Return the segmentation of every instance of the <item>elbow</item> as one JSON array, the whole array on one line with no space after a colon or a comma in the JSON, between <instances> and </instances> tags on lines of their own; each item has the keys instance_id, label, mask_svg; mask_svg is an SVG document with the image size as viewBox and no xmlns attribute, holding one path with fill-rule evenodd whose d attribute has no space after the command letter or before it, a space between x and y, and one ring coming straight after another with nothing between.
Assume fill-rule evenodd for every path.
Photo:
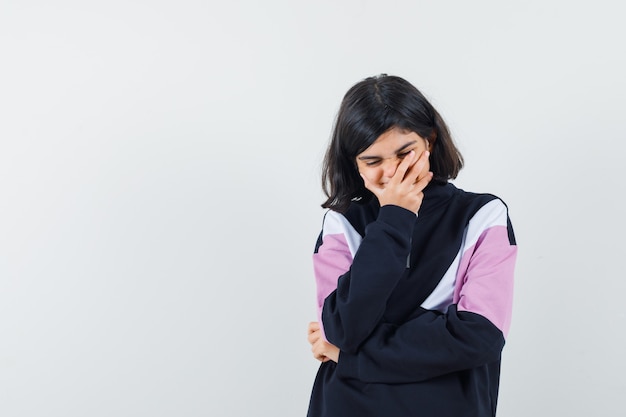
<instances>
[{"instance_id":1,"label":"elbow","mask_svg":"<svg viewBox=\"0 0 626 417\"><path fill-rule=\"evenodd\" d=\"M346 341L338 345L334 345L337 346L340 350L341 351L350 354L356 354L360 345L354 344Z\"/></svg>"},{"instance_id":2,"label":"elbow","mask_svg":"<svg viewBox=\"0 0 626 417\"><path fill-rule=\"evenodd\" d=\"M327 341L341 350L341 351L352 354L356 353L360 346L363 342L364 338L360 336L358 331L352 326L345 326L340 317L328 317L324 314L322 314L322 320L325 336Z\"/></svg>"}]
</instances>

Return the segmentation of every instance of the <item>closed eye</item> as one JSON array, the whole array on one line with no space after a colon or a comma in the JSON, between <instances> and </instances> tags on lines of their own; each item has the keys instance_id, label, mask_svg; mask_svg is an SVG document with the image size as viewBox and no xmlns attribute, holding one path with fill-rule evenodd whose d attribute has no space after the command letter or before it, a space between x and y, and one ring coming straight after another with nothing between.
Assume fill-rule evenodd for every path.
<instances>
[{"instance_id":1,"label":"closed eye","mask_svg":"<svg viewBox=\"0 0 626 417\"><path fill-rule=\"evenodd\" d=\"M399 153L397 155L399 159L403 159L411 153L416 148L413 148L406 150Z\"/></svg>"},{"instance_id":2,"label":"closed eye","mask_svg":"<svg viewBox=\"0 0 626 417\"><path fill-rule=\"evenodd\" d=\"M366 166L371 167L379 165L385 159L391 159L394 157L386 158L382 158L378 156L370 155L372 156L359 156L358 159L362 161ZM400 149L396 151L396 155L395 158L401 160L408 156L411 152L415 150L415 147L411 147L409 150L405 148L412 146L416 142L410 142Z\"/></svg>"}]
</instances>

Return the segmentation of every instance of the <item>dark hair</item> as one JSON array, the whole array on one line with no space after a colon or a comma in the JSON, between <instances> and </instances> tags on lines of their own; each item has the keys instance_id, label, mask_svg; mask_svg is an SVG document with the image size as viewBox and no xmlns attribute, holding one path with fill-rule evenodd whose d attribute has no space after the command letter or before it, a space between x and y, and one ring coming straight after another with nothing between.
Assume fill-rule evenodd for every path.
<instances>
[{"instance_id":1,"label":"dark hair","mask_svg":"<svg viewBox=\"0 0 626 417\"><path fill-rule=\"evenodd\" d=\"M365 187L356 165L356 157L375 142L379 136L394 127L413 132L428 140L431 146L430 168L434 175L433 180L443 182L455 178L463 165L463 157L455 145L445 123L439 114L419 90L403 78L383 74L373 77L369 77L357 83L348 90L343 99L336 119L333 133L323 163L322 186L327 199L321 206L343 213L354 198L370 199L372 195Z\"/></svg>"}]
</instances>

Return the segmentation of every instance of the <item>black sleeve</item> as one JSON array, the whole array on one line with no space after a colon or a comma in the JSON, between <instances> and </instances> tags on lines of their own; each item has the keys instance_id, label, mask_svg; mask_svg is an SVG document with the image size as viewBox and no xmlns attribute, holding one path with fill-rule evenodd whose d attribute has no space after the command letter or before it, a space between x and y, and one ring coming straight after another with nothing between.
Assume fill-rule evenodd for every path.
<instances>
[{"instance_id":1,"label":"black sleeve","mask_svg":"<svg viewBox=\"0 0 626 417\"><path fill-rule=\"evenodd\" d=\"M387 205L380 208L377 220L367 226L365 234L349 270L338 279L337 288L325 299L322 314L323 327L327 340L345 352L356 352L360 345L369 337L381 320L391 293L407 269L407 258L410 252L412 234L416 219L415 213L397 206Z\"/></svg>"},{"instance_id":2,"label":"black sleeve","mask_svg":"<svg viewBox=\"0 0 626 417\"><path fill-rule=\"evenodd\" d=\"M451 305L446 314L428 310L416 318L399 326L388 324L380 324L368 339L360 347L358 352L341 351L337 367L338 373L341 377L354 378L369 383L404 383L417 382L460 370L473 368L499 360L505 342L502 332L486 318L478 314L465 311L457 311L456 305Z\"/></svg>"}]
</instances>

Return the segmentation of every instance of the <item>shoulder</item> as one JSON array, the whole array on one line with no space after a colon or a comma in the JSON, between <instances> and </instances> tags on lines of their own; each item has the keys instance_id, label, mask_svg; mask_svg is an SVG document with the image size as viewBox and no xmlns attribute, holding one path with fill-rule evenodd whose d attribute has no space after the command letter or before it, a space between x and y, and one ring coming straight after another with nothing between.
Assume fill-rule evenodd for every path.
<instances>
[{"instance_id":1,"label":"shoulder","mask_svg":"<svg viewBox=\"0 0 626 417\"><path fill-rule=\"evenodd\" d=\"M322 246L335 248L340 247L347 247L353 258L362 240L362 236L355 228L344 214L329 209L324 215L322 230L318 238L314 253L319 253Z\"/></svg>"},{"instance_id":2,"label":"shoulder","mask_svg":"<svg viewBox=\"0 0 626 417\"><path fill-rule=\"evenodd\" d=\"M370 199L353 200L345 213L336 213L335 215L343 216L343 217L358 234L363 237L365 234L365 229L368 224L376 220L380 209L378 202L375 198L368 198Z\"/></svg>"},{"instance_id":3,"label":"shoulder","mask_svg":"<svg viewBox=\"0 0 626 417\"><path fill-rule=\"evenodd\" d=\"M465 197L474 207L474 211L470 219L468 227L470 233L481 234L490 229L497 228L502 228L506 230L510 244L515 245L516 243L510 218L508 205L499 197L493 194L487 193L473 193L462 191Z\"/></svg>"},{"instance_id":4,"label":"shoulder","mask_svg":"<svg viewBox=\"0 0 626 417\"><path fill-rule=\"evenodd\" d=\"M345 229L350 227L350 223L344 214L330 209L329 209L324 213L323 222L323 235L329 234L342 233Z\"/></svg>"},{"instance_id":5,"label":"shoulder","mask_svg":"<svg viewBox=\"0 0 626 417\"><path fill-rule=\"evenodd\" d=\"M481 211L484 212L490 212L494 214L497 212L501 214L508 214L508 207L504 200L495 194L487 193L479 193L466 191L455 187L456 189L457 198L466 206L472 208L477 212Z\"/></svg>"},{"instance_id":6,"label":"shoulder","mask_svg":"<svg viewBox=\"0 0 626 417\"><path fill-rule=\"evenodd\" d=\"M492 198L482 204L472 217L471 222L481 224L485 227L488 227L498 225L506 225L508 216L508 208L502 200L494 196Z\"/></svg>"}]
</instances>

